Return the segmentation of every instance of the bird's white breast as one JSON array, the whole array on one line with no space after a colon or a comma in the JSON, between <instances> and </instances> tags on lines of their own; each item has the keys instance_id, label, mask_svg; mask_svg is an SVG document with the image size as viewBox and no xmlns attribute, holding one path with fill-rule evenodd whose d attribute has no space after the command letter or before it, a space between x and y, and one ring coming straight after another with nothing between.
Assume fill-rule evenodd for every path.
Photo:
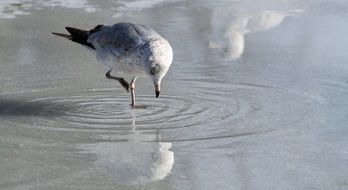
<instances>
[{"instance_id":1,"label":"bird's white breast","mask_svg":"<svg viewBox=\"0 0 348 190\"><path fill-rule=\"evenodd\" d=\"M168 41L162 38L156 38L138 45L137 47L130 49L116 48L111 45L107 45L102 47L97 47L97 54L96 56L99 63L111 69L120 76L142 77L147 76L148 69L150 68L150 59L156 59L152 61L159 63L161 63L163 67L169 68L173 58L173 53Z\"/></svg>"}]
</instances>

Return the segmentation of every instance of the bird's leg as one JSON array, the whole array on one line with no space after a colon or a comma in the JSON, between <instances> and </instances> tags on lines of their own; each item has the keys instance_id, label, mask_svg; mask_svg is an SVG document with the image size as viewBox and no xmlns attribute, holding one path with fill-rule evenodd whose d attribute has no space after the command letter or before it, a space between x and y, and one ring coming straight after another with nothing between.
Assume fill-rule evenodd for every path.
<instances>
[{"instance_id":1,"label":"bird's leg","mask_svg":"<svg viewBox=\"0 0 348 190\"><path fill-rule=\"evenodd\" d=\"M112 76L110 74L112 70L109 70L106 74L106 78L111 79L117 80L123 87L128 93L129 91L130 85L128 83L124 78Z\"/></svg>"},{"instance_id":2,"label":"bird's leg","mask_svg":"<svg viewBox=\"0 0 348 190\"><path fill-rule=\"evenodd\" d=\"M133 78L129 86L130 86L131 96L131 106L134 110L136 108L135 103L135 84L136 78Z\"/></svg>"}]
</instances>

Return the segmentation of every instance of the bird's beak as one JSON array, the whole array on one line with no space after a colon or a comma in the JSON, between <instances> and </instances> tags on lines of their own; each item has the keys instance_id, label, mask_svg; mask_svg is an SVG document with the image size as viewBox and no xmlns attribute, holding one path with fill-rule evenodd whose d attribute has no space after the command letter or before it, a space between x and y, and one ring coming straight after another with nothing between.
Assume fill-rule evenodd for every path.
<instances>
[{"instance_id":1,"label":"bird's beak","mask_svg":"<svg viewBox=\"0 0 348 190\"><path fill-rule=\"evenodd\" d=\"M158 98L160 93L160 84L156 84L155 82L155 88L156 98Z\"/></svg>"}]
</instances>

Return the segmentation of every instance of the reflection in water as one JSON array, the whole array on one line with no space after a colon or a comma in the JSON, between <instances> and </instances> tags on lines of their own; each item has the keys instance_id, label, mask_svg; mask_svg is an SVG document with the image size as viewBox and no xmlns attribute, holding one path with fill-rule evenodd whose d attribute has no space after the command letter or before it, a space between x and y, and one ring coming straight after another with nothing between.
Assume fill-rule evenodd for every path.
<instances>
[{"instance_id":1,"label":"reflection in water","mask_svg":"<svg viewBox=\"0 0 348 190\"><path fill-rule=\"evenodd\" d=\"M41 9L44 7L54 7L75 8L79 8L83 9L88 12L92 12L96 11L96 7L90 4L85 0L37 0L33 1L29 0L1 0L0 3L0 18L5 18L10 19L14 18L19 15L25 15L30 14L31 9Z\"/></svg>"},{"instance_id":2,"label":"reflection in water","mask_svg":"<svg viewBox=\"0 0 348 190\"><path fill-rule=\"evenodd\" d=\"M283 12L275 11L265 11L257 13L251 14L240 14L232 15L226 14L225 10L223 11L219 9L214 9L212 19L213 31L213 35L217 38L210 41L209 46L211 48L225 48L225 59L238 59L242 54L244 50L245 42L245 35L252 32L266 30L270 29L277 26L283 22L284 18L292 15L298 11Z\"/></svg>"},{"instance_id":3,"label":"reflection in water","mask_svg":"<svg viewBox=\"0 0 348 190\"><path fill-rule=\"evenodd\" d=\"M116 13L112 16L115 17L120 17L124 15L126 13L132 11L140 11L140 10L152 8L158 5L165 4L165 3L167 4L171 2L175 2L179 0L136 0L134 1L124 0L119 2L121 5L120 7L116 9Z\"/></svg>"},{"instance_id":4,"label":"reflection in water","mask_svg":"<svg viewBox=\"0 0 348 190\"><path fill-rule=\"evenodd\" d=\"M21 15L26 15L30 14L30 11L34 9L41 9L45 7L53 7L76 8L83 9L87 12L95 12L100 8L84 0L38 0L34 1L30 0L2 0L0 3L0 18L5 18L9 19ZM132 11L140 11L140 10L152 8L159 5L176 2L181 0L171 0L173 1L165 0L140 0L130 1L124 0L116 3L109 7L116 12L112 17L121 17L126 13Z\"/></svg>"},{"instance_id":5,"label":"reflection in water","mask_svg":"<svg viewBox=\"0 0 348 190\"><path fill-rule=\"evenodd\" d=\"M108 176L115 182L119 184L142 184L154 181L163 180L171 171L174 164L174 153L170 150L172 147L172 143L165 142L160 142L160 135L158 130L151 132L144 132L135 130L134 119L132 120L133 129L129 134L121 135L118 134L114 136L108 135L101 136L102 141L109 141L107 142L102 142L94 144L84 144L79 147L85 150L89 153L95 154L96 158L94 165L97 171L104 175Z\"/></svg>"},{"instance_id":6,"label":"reflection in water","mask_svg":"<svg viewBox=\"0 0 348 190\"><path fill-rule=\"evenodd\" d=\"M31 5L27 4L23 4L19 2L15 3L12 1L10 0L0 1L0 18L14 18L18 15L24 15L29 14L28 9L32 8L31 7Z\"/></svg>"}]
</instances>

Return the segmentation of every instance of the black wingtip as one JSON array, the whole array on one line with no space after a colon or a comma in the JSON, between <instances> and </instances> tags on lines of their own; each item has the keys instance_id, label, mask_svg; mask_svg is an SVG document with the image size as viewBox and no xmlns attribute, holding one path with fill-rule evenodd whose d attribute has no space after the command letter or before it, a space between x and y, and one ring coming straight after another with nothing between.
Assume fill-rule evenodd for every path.
<instances>
[{"instance_id":1,"label":"black wingtip","mask_svg":"<svg viewBox=\"0 0 348 190\"><path fill-rule=\"evenodd\" d=\"M69 33L71 35L58 33L53 32L52 34L71 40L74 42L78 43L91 48L94 49L96 48L93 45L87 41L89 36L90 35L101 30L103 26L104 25L97 25L97 26L90 30L89 31L71 27L65 27L65 28Z\"/></svg>"},{"instance_id":2,"label":"black wingtip","mask_svg":"<svg viewBox=\"0 0 348 190\"><path fill-rule=\"evenodd\" d=\"M66 30L70 33L72 37L87 37L88 35L88 31L83 30L71 27L65 27Z\"/></svg>"},{"instance_id":3,"label":"black wingtip","mask_svg":"<svg viewBox=\"0 0 348 190\"><path fill-rule=\"evenodd\" d=\"M71 27L65 27L66 30L70 33L71 37L70 39L74 42L84 45L93 49L95 49L92 44L88 42L89 31L88 33L88 31L75 28Z\"/></svg>"}]
</instances>

